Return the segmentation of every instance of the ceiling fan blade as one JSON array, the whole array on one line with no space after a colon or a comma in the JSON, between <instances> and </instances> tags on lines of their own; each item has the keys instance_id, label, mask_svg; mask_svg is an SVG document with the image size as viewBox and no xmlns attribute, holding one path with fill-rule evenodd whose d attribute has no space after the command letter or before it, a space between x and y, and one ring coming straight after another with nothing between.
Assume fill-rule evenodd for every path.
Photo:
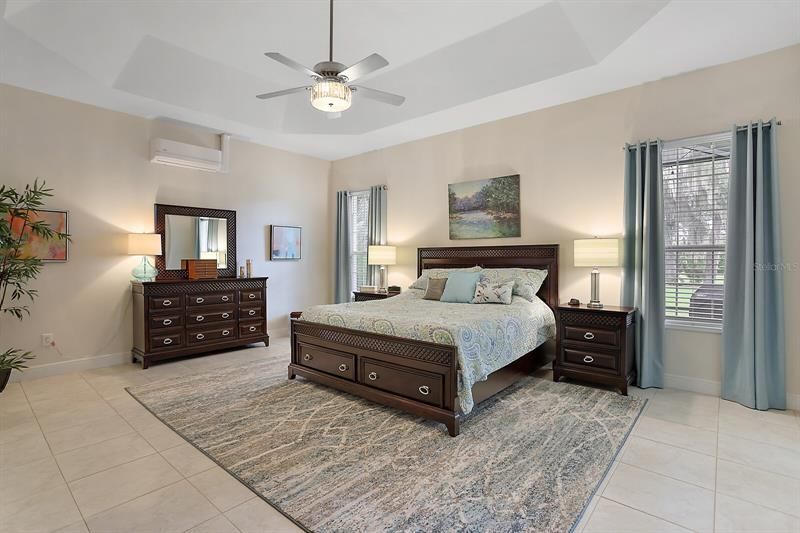
<instances>
[{"instance_id":1,"label":"ceiling fan blade","mask_svg":"<svg viewBox=\"0 0 800 533\"><path fill-rule=\"evenodd\" d=\"M395 106L399 106L403 104L405 100L405 97L391 93L360 86L351 86L351 89L355 89L357 94L368 98Z\"/></svg>"},{"instance_id":2,"label":"ceiling fan blade","mask_svg":"<svg viewBox=\"0 0 800 533\"><path fill-rule=\"evenodd\" d=\"M320 78L320 75L312 70L277 52L268 52L264 55L291 68L312 77Z\"/></svg>"},{"instance_id":3,"label":"ceiling fan blade","mask_svg":"<svg viewBox=\"0 0 800 533\"><path fill-rule=\"evenodd\" d=\"M341 76L345 76L349 81L353 81L388 65L388 61L377 53L374 53L355 64L347 68L338 74Z\"/></svg>"},{"instance_id":4,"label":"ceiling fan blade","mask_svg":"<svg viewBox=\"0 0 800 533\"><path fill-rule=\"evenodd\" d=\"M267 99L299 92L303 92L309 89L310 87L305 86L303 87L297 87L274 92L261 94L256 96L256 98L263 99Z\"/></svg>"}]
</instances>

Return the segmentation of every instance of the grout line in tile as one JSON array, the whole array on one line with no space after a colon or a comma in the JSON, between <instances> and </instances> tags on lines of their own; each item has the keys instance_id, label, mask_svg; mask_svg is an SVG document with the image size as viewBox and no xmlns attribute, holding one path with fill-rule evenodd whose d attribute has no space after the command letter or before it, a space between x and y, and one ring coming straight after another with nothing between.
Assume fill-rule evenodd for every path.
<instances>
[{"instance_id":1,"label":"grout line in tile","mask_svg":"<svg viewBox=\"0 0 800 533\"><path fill-rule=\"evenodd\" d=\"M159 453L154 450L153 452L146 455L134 458L114 465L80 477L67 482L68 486L72 483L85 479L94 475L102 473L117 467L122 466L153 455ZM62 453L67 453L82 449L86 447L94 445L94 444L74 449ZM108 441L103 441L95 444L101 444ZM118 436L114 438L119 438ZM108 440L113 440L112 438ZM126 434L125 436L130 434Z\"/></svg>"},{"instance_id":2,"label":"grout line in tile","mask_svg":"<svg viewBox=\"0 0 800 533\"><path fill-rule=\"evenodd\" d=\"M226 519L233 527L237 531L242 532L222 511L219 514L205 521L195 525L183 531L182 533L185 533L195 528L199 527L220 517L220 516Z\"/></svg>"},{"instance_id":3,"label":"grout line in tile","mask_svg":"<svg viewBox=\"0 0 800 533\"><path fill-rule=\"evenodd\" d=\"M687 530L692 530L686 526L682 525L663 517L658 516L643 510L624 503L609 497L602 496L602 498L638 512L668 523L672 524L682 529Z\"/></svg>"},{"instance_id":4,"label":"grout line in tile","mask_svg":"<svg viewBox=\"0 0 800 533\"><path fill-rule=\"evenodd\" d=\"M717 528L716 523L716 515L717 499L719 493L717 489L718 485L719 467L719 436L720 432L719 423L719 407L718 409L716 438L715 461L714 488L714 494L712 510L712 531L716 532Z\"/></svg>"},{"instance_id":5,"label":"grout line in tile","mask_svg":"<svg viewBox=\"0 0 800 533\"><path fill-rule=\"evenodd\" d=\"M137 495L134 497L130 498L111 507L95 513L85 518L88 520L102 514L117 508L118 507L145 496L157 491L167 488L187 480L185 478L181 477L182 478L176 481L159 487ZM181 474L178 472L179 476Z\"/></svg>"},{"instance_id":6,"label":"grout line in tile","mask_svg":"<svg viewBox=\"0 0 800 533\"><path fill-rule=\"evenodd\" d=\"M660 444L671 446L678 449L686 451L692 452L709 457L716 457L716 449L714 455L702 452L695 449L688 448L659 440L652 438L639 434L632 434L632 436ZM710 429L706 431L711 431Z\"/></svg>"}]
</instances>

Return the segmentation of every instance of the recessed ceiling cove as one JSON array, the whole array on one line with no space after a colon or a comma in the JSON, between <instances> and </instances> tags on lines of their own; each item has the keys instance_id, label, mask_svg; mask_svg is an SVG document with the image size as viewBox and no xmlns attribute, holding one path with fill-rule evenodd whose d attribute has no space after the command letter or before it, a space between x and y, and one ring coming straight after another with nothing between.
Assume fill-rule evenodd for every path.
<instances>
[{"instance_id":1,"label":"recessed ceiling cove","mask_svg":"<svg viewBox=\"0 0 800 533\"><path fill-rule=\"evenodd\" d=\"M166 117L237 135L254 141L331 160L613 90L795 44L800 16L793 2L764 2L580 0L557 2L508 0L434 0L423 2L335 1L335 61L349 66L378 51L390 64L360 78L356 84L406 97L399 107L352 93L352 105L334 121L310 105L308 90L259 101L255 95L311 84L305 75L264 57L264 52L277 51L310 68L328 57L329 0L285 1L156 1L74 0L68 1L0 0L0 82L148 117ZM726 44L707 48L707 42Z\"/></svg>"}]
</instances>

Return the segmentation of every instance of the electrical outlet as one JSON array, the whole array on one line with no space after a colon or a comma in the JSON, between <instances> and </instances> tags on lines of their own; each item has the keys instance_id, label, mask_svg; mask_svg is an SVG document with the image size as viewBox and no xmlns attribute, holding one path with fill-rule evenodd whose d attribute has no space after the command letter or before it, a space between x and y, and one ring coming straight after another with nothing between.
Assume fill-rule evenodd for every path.
<instances>
[{"instance_id":1,"label":"electrical outlet","mask_svg":"<svg viewBox=\"0 0 800 533\"><path fill-rule=\"evenodd\" d=\"M43 333L45 334L41 334L41 342L42 346L49 346L53 345L54 341L54 337L52 333Z\"/></svg>"}]
</instances>

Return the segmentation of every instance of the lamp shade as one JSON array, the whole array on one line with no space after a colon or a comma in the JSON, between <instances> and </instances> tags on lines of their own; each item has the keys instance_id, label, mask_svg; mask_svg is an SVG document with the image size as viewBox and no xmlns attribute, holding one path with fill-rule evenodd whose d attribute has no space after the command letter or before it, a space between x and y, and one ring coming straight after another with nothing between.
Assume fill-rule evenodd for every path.
<instances>
[{"instance_id":1,"label":"lamp shade","mask_svg":"<svg viewBox=\"0 0 800 533\"><path fill-rule=\"evenodd\" d=\"M155 256L162 254L161 239L161 234L128 234L128 255Z\"/></svg>"},{"instance_id":2,"label":"lamp shade","mask_svg":"<svg viewBox=\"0 0 800 533\"><path fill-rule=\"evenodd\" d=\"M368 265L396 265L396 247L383 245L374 245L368 247Z\"/></svg>"},{"instance_id":3,"label":"lamp shade","mask_svg":"<svg viewBox=\"0 0 800 533\"><path fill-rule=\"evenodd\" d=\"M607 239L595 238L593 239L576 239L574 242L574 267L614 267L620 265L620 239Z\"/></svg>"}]
</instances>

